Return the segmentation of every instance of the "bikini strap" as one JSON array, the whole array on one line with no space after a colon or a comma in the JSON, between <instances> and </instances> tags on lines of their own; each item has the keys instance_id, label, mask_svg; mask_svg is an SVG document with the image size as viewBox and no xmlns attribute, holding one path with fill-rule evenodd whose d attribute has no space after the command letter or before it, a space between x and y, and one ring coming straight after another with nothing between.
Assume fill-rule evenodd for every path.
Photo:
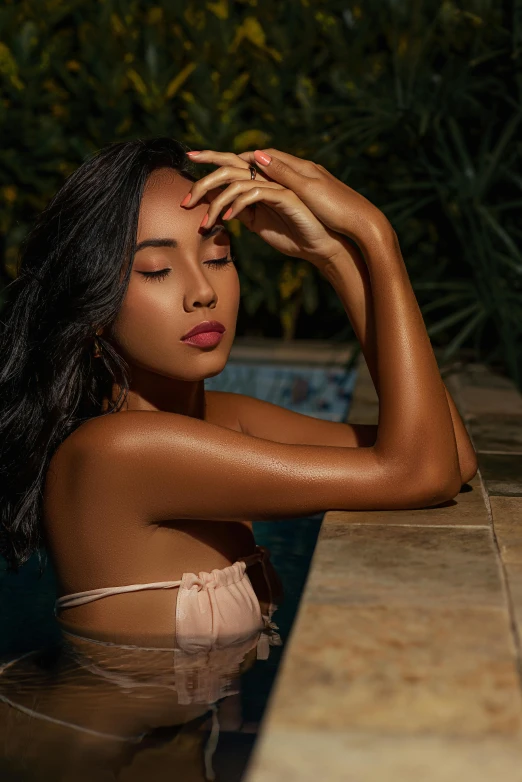
<instances>
[{"instance_id":1,"label":"bikini strap","mask_svg":"<svg viewBox=\"0 0 522 782\"><path fill-rule=\"evenodd\" d=\"M180 586L181 580L175 581L168 581L139 584L102 588L95 589L66 595L58 598L55 603L55 616L58 610L82 605L96 600L106 596L129 592L139 591L148 589L169 588Z\"/></svg>"},{"instance_id":2,"label":"bikini strap","mask_svg":"<svg viewBox=\"0 0 522 782\"><path fill-rule=\"evenodd\" d=\"M57 611L67 608L74 607L88 603L104 597L122 593L139 591L148 589L171 588L181 586L182 580L171 581L155 582L144 584L136 584L94 589L70 594L59 597L55 602L54 613L56 617ZM238 561L244 561L247 567L256 562L260 561L264 563L265 558L269 556L269 550L263 546L257 545L254 553L245 557L241 557Z\"/></svg>"}]
</instances>

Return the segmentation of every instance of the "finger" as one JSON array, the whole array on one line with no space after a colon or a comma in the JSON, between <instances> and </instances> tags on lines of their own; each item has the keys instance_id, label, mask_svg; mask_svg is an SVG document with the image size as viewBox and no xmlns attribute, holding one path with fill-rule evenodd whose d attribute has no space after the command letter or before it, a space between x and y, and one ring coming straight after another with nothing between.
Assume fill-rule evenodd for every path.
<instances>
[{"instance_id":1,"label":"finger","mask_svg":"<svg viewBox=\"0 0 522 782\"><path fill-rule=\"evenodd\" d=\"M223 219L230 220L236 218L242 221L250 228L254 218L252 214L248 215L245 211L246 208L260 202L270 206L279 207L287 206L299 200L295 193L285 188L271 188L263 184L252 188L238 197L233 203L229 210L223 215Z\"/></svg>"},{"instance_id":2,"label":"finger","mask_svg":"<svg viewBox=\"0 0 522 782\"><path fill-rule=\"evenodd\" d=\"M221 166L226 165L245 167L245 161L242 161L237 154L230 152L221 152L213 150L203 150L199 151L186 152L188 157L195 162L206 163L214 163Z\"/></svg>"},{"instance_id":3,"label":"finger","mask_svg":"<svg viewBox=\"0 0 522 782\"><path fill-rule=\"evenodd\" d=\"M230 165L224 165L194 183L190 190L181 203L181 206L188 207L194 207L198 202L208 191L230 183L239 179L251 179L251 174L248 167L244 168Z\"/></svg>"},{"instance_id":4,"label":"finger","mask_svg":"<svg viewBox=\"0 0 522 782\"><path fill-rule=\"evenodd\" d=\"M252 181L250 166L243 167L243 168L230 165L223 165L217 169L194 183L180 205L184 207L192 207L196 205L205 194L212 190L239 180L243 180ZM267 182L266 178L259 174L259 178Z\"/></svg>"},{"instance_id":5,"label":"finger","mask_svg":"<svg viewBox=\"0 0 522 782\"><path fill-rule=\"evenodd\" d=\"M296 170L293 165L285 162L276 155L267 155L264 150L254 150L253 157L255 163L271 180L283 185L284 187L293 191L303 200L312 185L316 185L318 177L302 173ZM312 163L309 161L301 161L302 164L307 163Z\"/></svg>"},{"instance_id":6,"label":"finger","mask_svg":"<svg viewBox=\"0 0 522 782\"><path fill-rule=\"evenodd\" d=\"M253 165L257 165L259 161L255 156L255 152L263 152L267 154L271 157L275 156L297 172L304 175L313 176L314 170L318 168L316 164L312 161L298 157L282 151L272 148L268 148L263 150L258 150L246 151L238 155L242 160ZM268 173L268 168L261 166L260 168Z\"/></svg>"},{"instance_id":7,"label":"finger","mask_svg":"<svg viewBox=\"0 0 522 782\"><path fill-rule=\"evenodd\" d=\"M210 205L207 213L203 218L201 226L207 230L210 229L222 211L237 199L243 193L249 191L259 186L254 180L244 180L242 181L237 181L231 184L214 199ZM285 188L274 182L264 182L263 187L282 190Z\"/></svg>"}]
</instances>

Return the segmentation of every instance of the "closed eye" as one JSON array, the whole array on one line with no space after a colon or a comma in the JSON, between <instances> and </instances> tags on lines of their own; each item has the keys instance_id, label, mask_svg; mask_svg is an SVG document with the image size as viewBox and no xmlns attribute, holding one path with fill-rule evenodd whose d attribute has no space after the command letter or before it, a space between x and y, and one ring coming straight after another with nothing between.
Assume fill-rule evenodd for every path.
<instances>
[{"instance_id":1,"label":"closed eye","mask_svg":"<svg viewBox=\"0 0 522 782\"><path fill-rule=\"evenodd\" d=\"M230 264L234 262L235 259L232 255L230 258L226 257L207 262L206 266L207 265L213 268L220 268Z\"/></svg>"},{"instance_id":2,"label":"closed eye","mask_svg":"<svg viewBox=\"0 0 522 782\"><path fill-rule=\"evenodd\" d=\"M152 272L139 272L144 276L147 281L153 279L160 280L164 279L171 271L170 267L165 269ZM222 268L234 262L234 257L226 257L219 259L215 259L206 263L206 264L212 268Z\"/></svg>"},{"instance_id":3,"label":"closed eye","mask_svg":"<svg viewBox=\"0 0 522 782\"><path fill-rule=\"evenodd\" d=\"M155 279L159 280L163 279L170 273L171 269L164 269L159 271L151 272L139 272L144 276L146 280Z\"/></svg>"}]
</instances>

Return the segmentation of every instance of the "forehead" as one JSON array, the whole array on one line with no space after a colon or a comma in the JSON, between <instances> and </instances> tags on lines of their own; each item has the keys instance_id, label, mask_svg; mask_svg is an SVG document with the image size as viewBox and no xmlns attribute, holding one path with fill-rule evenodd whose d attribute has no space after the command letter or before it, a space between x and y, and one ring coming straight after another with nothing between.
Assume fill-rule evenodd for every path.
<instances>
[{"instance_id":1,"label":"forehead","mask_svg":"<svg viewBox=\"0 0 522 782\"><path fill-rule=\"evenodd\" d=\"M193 185L193 181L184 177L176 170L168 168L154 170L146 181L140 206L137 243L153 238L165 238L174 239L177 245L196 241L198 246L205 237L201 230L201 221L214 197L221 192L219 188L211 190L202 196L194 207L189 210L179 205ZM231 240L225 228L217 239L221 244ZM220 217L215 222L222 225Z\"/></svg>"},{"instance_id":2,"label":"forehead","mask_svg":"<svg viewBox=\"0 0 522 782\"><path fill-rule=\"evenodd\" d=\"M159 201L163 199L171 199L175 200L179 195L182 200L182 193L186 193L192 185L192 181L184 177L177 171L171 168L161 168L152 172L149 176L145 184L143 192L141 206L145 208L151 204Z\"/></svg>"},{"instance_id":3,"label":"forehead","mask_svg":"<svg viewBox=\"0 0 522 782\"><path fill-rule=\"evenodd\" d=\"M193 223L199 225L201 218L201 214L194 214L194 210L187 210L180 206L180 202L191 187L193 183L175 170L170 168L161 168L152 172L145 184L140 206L138 229L138 235L141 239L145 236L173 235L180 236L181 229L194 229Z\"/></svg>"}]
</instances>

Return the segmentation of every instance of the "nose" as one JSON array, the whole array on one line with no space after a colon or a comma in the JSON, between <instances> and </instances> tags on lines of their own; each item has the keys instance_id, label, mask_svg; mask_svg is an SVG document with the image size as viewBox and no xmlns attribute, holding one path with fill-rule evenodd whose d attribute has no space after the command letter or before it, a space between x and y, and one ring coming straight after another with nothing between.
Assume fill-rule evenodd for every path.
<instances>
[{"instance_id":1,"label":"nose","mask_svg":"<svg viewBox=\"0 0 522 782\"><path fill-rule=\"evenodd\" d=\"M196 308L209 307L216 307L217 297L216 292L201 268L197 268L188 272L186 283L184 301L185 310L190 311Z\"/></svg>"}]
</instances>

